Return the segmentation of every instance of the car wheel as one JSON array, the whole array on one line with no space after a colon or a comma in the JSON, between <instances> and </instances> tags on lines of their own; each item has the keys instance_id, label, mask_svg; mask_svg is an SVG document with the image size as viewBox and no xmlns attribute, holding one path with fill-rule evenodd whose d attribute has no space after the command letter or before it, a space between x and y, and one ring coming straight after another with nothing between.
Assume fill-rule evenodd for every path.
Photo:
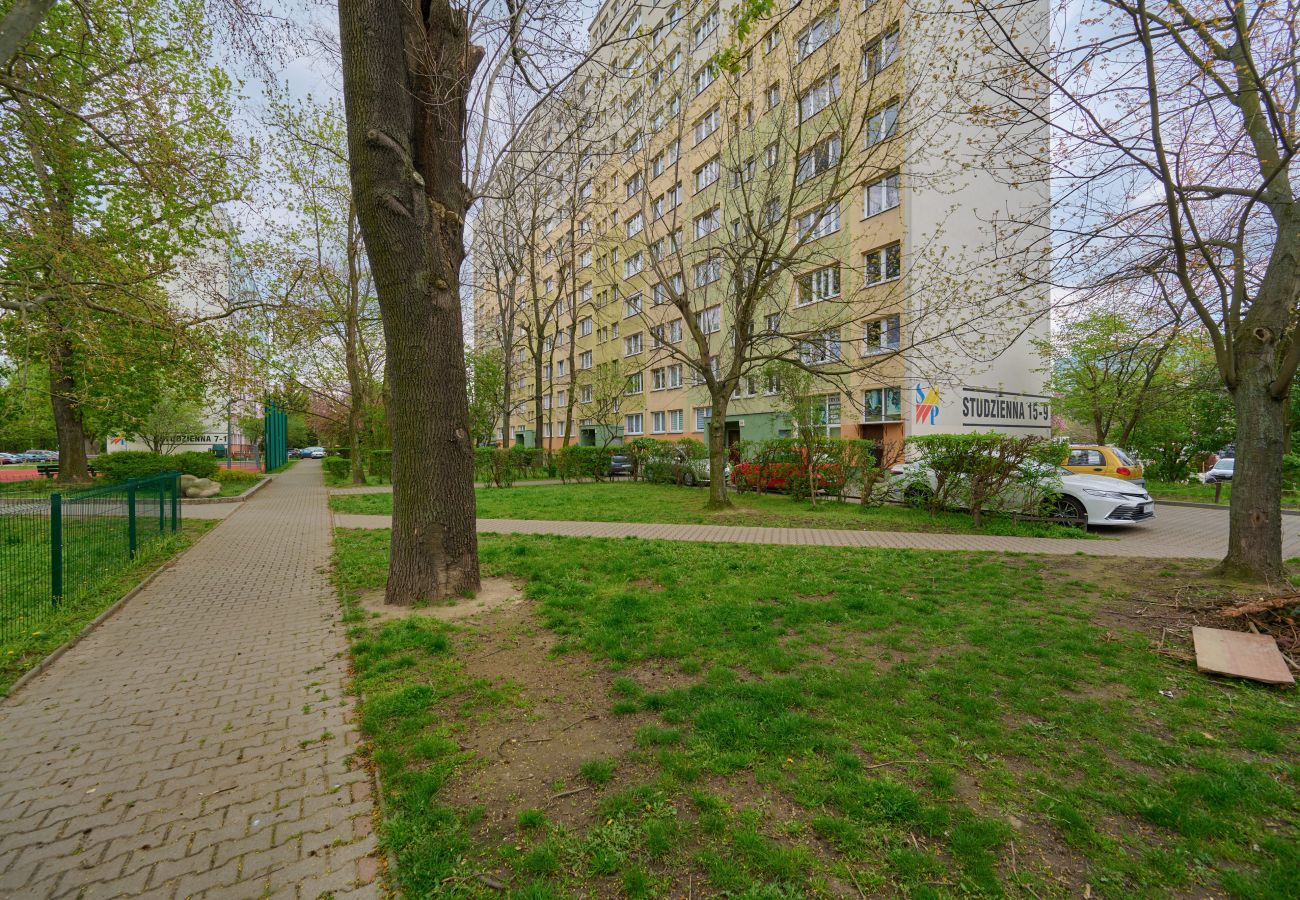
<instances>
[{"instance_id":1,"label":"car wheel","mask_svg":"<svg viewBox=\"0 0 1300 900\"><path fill-rule=\"evenodd\" d=\"M1087 511L1081 502L1072 497L1063 495L1049 502L1047 513L1049 518L1055 523L1069 527L1086 528L1088 522Z\"/></svg>"},{"instance_id":2,"label":"car wheel","mask_svg":"<svg viewBox=\"0 0 1300 900\"><path fill-rule=\"evenodd\" d=\"M916 485L910 485L903 490L903 499L905 504L911 507L916 508L926 507L930 504L932 497L932 491L927 488Z\"/></svg>"},{"instance_id":3,"label":"car wheel","mask_svg":"<svg viewBox=\"0 0 1300 900\"><path fill-rule=\"evenodd\" d=\"M696 477L693 471L688 470L683 477L683 483L685 486L692 487L696 486Z\"/></svg>"}]
</instances>

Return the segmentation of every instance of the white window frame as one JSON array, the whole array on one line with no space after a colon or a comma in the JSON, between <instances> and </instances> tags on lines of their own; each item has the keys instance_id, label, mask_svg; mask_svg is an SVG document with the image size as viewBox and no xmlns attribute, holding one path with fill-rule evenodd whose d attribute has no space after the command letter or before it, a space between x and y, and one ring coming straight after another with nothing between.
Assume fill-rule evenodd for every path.
<instances>
[{"instance_id":1,"label":"white window frame","mask_svg":"<svg viewBox=\"0 0 1300 900\"><path fill-rule=\"evenodd\" d=\"M869 183L864 186L864 219L886 212L899 206L901 193L900 186L899 174L895 172Z\"/></svg>"}]
</instances>

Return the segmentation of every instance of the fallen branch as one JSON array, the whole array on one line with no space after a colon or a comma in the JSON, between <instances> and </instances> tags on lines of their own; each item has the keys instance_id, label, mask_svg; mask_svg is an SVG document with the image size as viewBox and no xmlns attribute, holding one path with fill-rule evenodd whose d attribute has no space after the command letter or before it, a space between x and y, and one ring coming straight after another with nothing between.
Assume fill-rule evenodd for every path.
<instances>
[{"instance_id":1,"label":"fallen branch","mask_svg":"<svg viewBox=\"0 0 1300 900\"><path fill-rule=\"evenodd\" d=\"M1300 605L1300 595L1290 595L1281 597L1265 598L1226 609L1220 612L1221 617L1231 618L1256 614L1286 607L1292 605Z\"/></svg>"},{"instance_id":2,"label":"fallen branch","mask_svg":"<svg viewBox=\"0 0 1300 900\"><path fill-rule=\"evenodd\" d=\"M588 790L588 786L582 786L570 789L569 789L553 795L550 799L553 801L560 799Z\"/></svg>"}]
</instances>

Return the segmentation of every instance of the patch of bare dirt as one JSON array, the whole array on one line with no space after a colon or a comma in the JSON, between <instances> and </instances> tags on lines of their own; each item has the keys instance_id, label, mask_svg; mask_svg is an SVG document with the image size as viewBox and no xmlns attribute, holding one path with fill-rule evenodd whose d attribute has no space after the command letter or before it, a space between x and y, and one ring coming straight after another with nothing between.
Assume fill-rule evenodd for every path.
<instances>
[{"instance_id":1,"label":"patch of bare dirt","mask_svg":"<svg viewBox=\"0 0 1300 900\"><path fill-rule=\"evenodd\" d=\"M628 582L629 586L653 592L663 592L665 589L663 585L649 578L643 577Z\"/></svg>"},{"instance_id":2,"label":"patch of bare dirt","mask_svg":"<svg viewBox=\"0 0 1300 900\"><path fill-rule=\"evenodd\" d=\"M461 769L445 788L446 801L458 808L484 806L485 814L475 830L481 840L498 840L514 832L519 812L533 808L543 809L550 820L577 828L591 823L596 802L603 794L642 780L645 774L622 758L633 748L636 728L650 720L647 715L612 715L612 676L585 654L575 652L551 657L556 638L537 624L529 604L518 604L497 609L467 623L477 632L462 659L468 676L495 684L514 684L524 703L497 711L489 720L472 722L457 735L462 747L475 753L479 763ZM598 758L618 760L613 780L602 788L588 784L578 773L582 763Z\"/></svg>"},{"instance_id":3,"label":"patch of bare dirt","mask_svg":"<svg viewBox=\"0 0 1300 900\"><path fill-rule=\"evenodd\" d=\"M359 598L359 604L370 617L386 621L415 616L435 619L446 622L459 622L476 616L519 605L523 600L522 588L506 578L489 578L482 578L480 591L473 599L460 599L445 605L415 606L396 606L384 604L384 590L368 591Z\"/></svg>"}]
</instances>

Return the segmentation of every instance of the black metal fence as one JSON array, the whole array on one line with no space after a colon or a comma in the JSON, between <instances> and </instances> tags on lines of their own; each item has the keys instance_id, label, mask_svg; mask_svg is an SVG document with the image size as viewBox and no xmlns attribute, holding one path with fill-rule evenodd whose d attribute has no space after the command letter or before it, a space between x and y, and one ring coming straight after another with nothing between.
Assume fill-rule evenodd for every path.
<instances>
[{"instance_id":1,"label":"black metal fence","mask_svg":"<svg viewBox=\"0 0 1300 900\"><path fill-rule=\"evenodd\" d=\"M41 485L17 484L0 486L0 641L39 629L63 604L76 602L116 572L128 565L145 546L178 530L180 518L179 473L171 472L114 484L73 491L45 490Z\"/></svg>"}]
</instances>

